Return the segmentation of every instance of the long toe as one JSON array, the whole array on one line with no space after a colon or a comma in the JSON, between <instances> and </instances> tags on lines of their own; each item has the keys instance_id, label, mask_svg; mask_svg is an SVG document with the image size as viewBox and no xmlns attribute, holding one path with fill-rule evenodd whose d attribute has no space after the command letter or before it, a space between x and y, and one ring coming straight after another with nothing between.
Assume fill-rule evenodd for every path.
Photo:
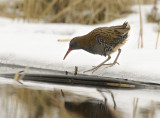
<instances>
[{"instance_id":1,"label":"long toe","mask_svg":"<svg viewBox=\"0 0 160 118\"><path fill-rule=\"evenodd\" d=\"M84 71L83 73L92 71L92 73L96 71L96 70L100 67L96 66L91 69Z\"/></svg>"},{"instance_id":2,"label":"long toe","mask_svg":"<svg viewBox=\"0 0 160 118\"><path fill-rule=\"evenodd\" d=\"M109 55L108 54L108 58L97 66L96 66L89 70L83 72L83 73L87 72L92 71L92 74L94 72L99 68L105 63L110 60L111 56Z\"/></svg>"},{"instance_id":3,"label":"long toe","mask_svg":"<svg viewBox=\"0 0 160 118\"><path fill-rule=\"evenodd\" d=\"M111 67L117 64L120 65L118 62L114 62L116 63L105 64L103 65L107 65L109 66L105 68Z\"/></svg>"},{"instance_id":4,"label":"long toe","mask_svg":"<svg viewBox=\"0 0 160 118\"><path fill-rule=\"evenodd\" d=\"M92 71L94 71L95 68L93 68L88 70L87 70L82 73L84 73Z\"/></svg>"},{"instance_id":5,"label":"long toe","mask_svg":"<svg viewBox=\"0 0 160 118\"><path fill-rule=\"evenodd\" d=\"M117 62L113 63L105 64L102 65L112 65L112 66L116 64L121 65Z\"/></svg>"}]
</instances>

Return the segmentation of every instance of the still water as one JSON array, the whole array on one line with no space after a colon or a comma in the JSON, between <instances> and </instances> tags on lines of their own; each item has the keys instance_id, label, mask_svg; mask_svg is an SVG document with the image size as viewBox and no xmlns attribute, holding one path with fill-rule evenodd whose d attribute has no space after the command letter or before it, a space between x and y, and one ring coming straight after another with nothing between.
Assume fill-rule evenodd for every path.
<instances>
[{"instance_id":1,"label":"still water","mask_svg":"<svg viewBox=\"0 0 160 118\"><path fill-rule=\"evenodd\" d=\"M3 85L5 84L1 85L0 86L0 118L158 118L160 114L160 101L148 100L142 101L145 99L143 98L137 98L131 99L134 97L130 97L126 95L123 97L119 94L123 94L126 93L125 91L117 94L112 96L112 94L105 92L99 92L100 99L93 97L77 94L74 92L62 89L46 90L39 90L32 88L25 87L21 85L9 84Z\"/></svg>"},{"instance_id":2,"label":"still water","mask_svg":"<svg viewBox=\"0 0 160 118\"><path fill-rule=\"evenodd\" d=\"M22 84L17 83L13 82L5 82L7 83L0 82L0 118L160 118L160 90L151 90L147 89L133 90L125 90L105 89L101 89L82 87L78 87L66 86L33 82L29 83L25 82ZM8 65L3 65L0 67L1 73L6 73L11 72L13 73L24 70L24 67L13 65L12 66ZM31 68L30 73L41 73L53 74L52 70L47 70ZM53 71L57 74L58 72Z\"/></svg>"}]
</instances>

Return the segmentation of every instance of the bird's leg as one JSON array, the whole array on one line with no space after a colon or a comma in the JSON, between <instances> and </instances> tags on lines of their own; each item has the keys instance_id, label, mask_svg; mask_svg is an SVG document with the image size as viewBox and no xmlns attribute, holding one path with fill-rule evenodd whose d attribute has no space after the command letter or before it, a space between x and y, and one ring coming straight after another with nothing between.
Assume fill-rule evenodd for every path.
<instances>
[{"instance_id":1,"label":"bird's leg","mask_svg":"<svg viewBox=\"0 0 160 118\"><path fill-rule=\"evenodd\" d=\"M119 63L117 61L121 52L121 49L118 49L118 53L116 58L113 63L107 64L102 64L105 65L109 65L109 67L111 67L117 63L118 65Z\"/></svg>"},{"instance_id":2,"label":"bird's leg","mask_svg":"<svg viewBox=\"0 0 160 118\"><path fill-rule=\"evenodd\" d=\"M97 66L96 66L89 70L84 71L84 73L87 72L92 71L92 73L96 71L97 69L103 65L105 64L103 63L105 63L111 59L111 57L112 56L108 55L108 58Z\"/></svg>"}]
</instances>

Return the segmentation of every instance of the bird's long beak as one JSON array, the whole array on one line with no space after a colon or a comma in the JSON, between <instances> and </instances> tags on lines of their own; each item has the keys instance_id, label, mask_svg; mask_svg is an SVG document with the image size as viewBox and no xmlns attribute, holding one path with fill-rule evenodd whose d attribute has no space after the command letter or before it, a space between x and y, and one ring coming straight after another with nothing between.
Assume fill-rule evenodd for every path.
<instances>
[{"instance_id":1,"label":"bird's long beak","mask_svg":"<svg viewBox=\"0 0 160 118\"><path fill-rule=\"evenodd\" d=\"M69 49L68 50L65 55L63 59L64 60L68 54L73 50Z\"/></svg>"}]
</instances>

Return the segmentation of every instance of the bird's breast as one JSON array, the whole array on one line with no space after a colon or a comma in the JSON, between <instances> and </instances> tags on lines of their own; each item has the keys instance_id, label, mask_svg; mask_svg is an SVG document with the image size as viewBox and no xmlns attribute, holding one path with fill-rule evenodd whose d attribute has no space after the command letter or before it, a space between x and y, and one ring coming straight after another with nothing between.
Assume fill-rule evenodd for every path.
<instances>
[{"instance_id":1,"label":"bird's breast","mask_svg":"<svg viewBox=\"0 0 160 118\"><path fill-rule=\"evenodd\" d=\"M100 44L97 43L93 45L91 44L84 48L83 49L88 52L93 54L97 54L105 56L110 53L113 52L113 47L105 43L102 43Z\"/></svg>"}]
</instances>

